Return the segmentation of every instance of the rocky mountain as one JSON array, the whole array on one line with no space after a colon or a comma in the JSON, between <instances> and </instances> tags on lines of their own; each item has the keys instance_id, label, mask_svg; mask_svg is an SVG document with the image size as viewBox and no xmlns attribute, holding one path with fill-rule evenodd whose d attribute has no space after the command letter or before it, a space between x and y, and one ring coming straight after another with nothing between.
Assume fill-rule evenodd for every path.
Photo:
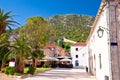
<instances>
[{"instance_id":1,"label":"rocky mountain","mask_svg":"<svg viewBox=\"0 0 120 80\"><path fill-rule=\"evenodd\" d=\"M89 16L76 14L65 14L63 15L57 15L47 18L47 21L51 23L50 24L53 26L64 27L90 27L92 24L94 20L94 17L93 16Z\"/></svg>"},{"instance_id":2,"label":"rocky mountain","mask_svg":"<svg viewBox=\"0 0 120 80\"><path fill-rule=\"evenodd\" d=\"M95 17L91 16L82 15L76 14L67 14L63 15L57 15L47 18L47 20L50 24L52 26L55 28L57 35L58 39L60 37L64 37L71 40L81 42L85 42L90 32L91 27Z\"/></svg>"}]
</instances>

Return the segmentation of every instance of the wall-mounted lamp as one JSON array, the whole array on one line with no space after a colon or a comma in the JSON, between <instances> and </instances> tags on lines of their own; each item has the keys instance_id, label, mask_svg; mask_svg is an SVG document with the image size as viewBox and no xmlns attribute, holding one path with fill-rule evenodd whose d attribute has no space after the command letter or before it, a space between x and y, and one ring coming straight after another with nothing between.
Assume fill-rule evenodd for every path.
<instances>
[{"instance_id":1,"label":"wall-mounted lamp","mask_svg":"<svg viewBox=\"0 0 120 80\"><path fill-rule=\"evenodd\" d=\"M101 38L103 37L104 31L105 30L108 34L108 29L101 26L100 26L98 30L97 31L98 37Z\"/></svg>"},{"instance_id":2,"label":"wall-mounted lamp","mask_svg":"<svg viewBox=\"0 0 120 80\"><path fill-rule=\"evenodd\" d=\"M104 30L100 27L99 28L97 31L98 37L101 38L103 37Z\"/></svg>"}]
</instances>

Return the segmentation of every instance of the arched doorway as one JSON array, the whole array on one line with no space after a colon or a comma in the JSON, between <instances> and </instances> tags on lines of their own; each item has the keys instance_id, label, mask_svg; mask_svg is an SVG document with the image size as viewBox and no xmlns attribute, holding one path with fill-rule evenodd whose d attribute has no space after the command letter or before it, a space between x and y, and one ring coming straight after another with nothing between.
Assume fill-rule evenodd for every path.
<instances>
[{"instance_id":1,"label":"arched doorway","mask_svg":"<svg viewBox=\"0 0 120 80\"><path fill-rule=\"evenodd\" d=\"M75 62L75 66L79 66L79 61L77 59Z\"/></svg>"}]
</instances>

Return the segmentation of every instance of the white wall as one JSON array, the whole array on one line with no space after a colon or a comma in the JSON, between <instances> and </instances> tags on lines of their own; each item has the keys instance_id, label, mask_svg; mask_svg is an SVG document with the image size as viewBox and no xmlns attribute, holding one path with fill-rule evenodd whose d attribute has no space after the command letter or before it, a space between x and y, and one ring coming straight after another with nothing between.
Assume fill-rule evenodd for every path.
<instances>
[{"instance_id":1,"label":"white wall","mask_svg":"<svg viewBox=\"0 0 120 80\"><path fill-rule=\"evenodd\" d=\"M87 61L87 59L86 46L71 46L71 54L73 67L77 67L75 65L75 61L78 60L79 62L79 66L82 67L86 66L87 64L88 59ZM78 48L78 51L76 51L76 48ZM78 58L76 58L76 55L78 55Z\"/></svg>"},{"instance_id":2,"label":"white wall","mask_svg":"<svg viewBox=\"0 0 120 80\"><path fill-rule=\"evenodd\" d=\"M91 53L92 51L93 61L93 71L95 67L96 69L96 76L97 80L105 80L104 77L105 76L107 75L108 77L110 74L110 69L109 65L110 67L109 62L109 53L110 55L109 50L109 42L108 44L109 39L108 41L109 37L108 39L109 36L107 28L108 30L107 22L107 18L108 20L106 11L107 7L102 13L100 16L100 17L97 22L96 26L92 35L90 38L89 42L88 40L87 48L88 46L87 50L88 48L88 52L90 48L92 50ZM102 29L104 30L103 37L101 38L98 37L97 31L99 28L99 26L101 26L105 28L106 29ZM100 69L100 60L99 56L101 53L101 66L102 66ZM87 53L89 54L89 52ZM95 60L94 58L95 56Z\"/></svg>"}]
</instances>

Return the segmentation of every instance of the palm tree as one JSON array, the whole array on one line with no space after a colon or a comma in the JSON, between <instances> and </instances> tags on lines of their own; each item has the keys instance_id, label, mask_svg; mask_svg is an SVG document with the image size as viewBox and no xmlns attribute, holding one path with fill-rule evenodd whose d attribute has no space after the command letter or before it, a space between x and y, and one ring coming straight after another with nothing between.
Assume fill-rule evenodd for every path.
<instances>
[{"instance_id":1,"label":"palm tree","mask_svg":"<svg viewBox=\"0 0 120 80\"><path fill-rule=\"evenodd\" d=\"M16 59L16 66L15 67L17 72L22 73L23 73L24 69L24 62L25 58L30 56L32 50L30 44L29 46L28 40L24 37L19 37L21 38L17 38L16 41L11 45L13 46L12 53L15 55Z\"/></svg>"},{"instance_id":2,"label":"palm tree","mask_svg":"<svg viewBox=\"0 0 120 80\"><path fill-rule=\"evenodd\" d=\"M4 10L2 9L0 9L0 35L5 32L6 27L9 27L7 28L11 29L11 26L17 26L14 24L20 24L16 22L15 22L12 17L14 16L9 14L11 14L11 11L4 13Z\"/></svg>"},{"instance_id":3,"label":"palm tree","mask_svg":"<svg viewBox=\"0 0 120 80\"><path fill-rule=\"evenodd\" d=\"M10 48L9 50L10 44L8 40L9 37L7 33L3 33L5 34L1 34L0 37L0 61L2 62L1 65L1 69L3 70L6 65L6 61L8 60L8 57L10 53Z\"/></svg>"},{"instance_id":4,"label":"palm tree","mask_svg":"<svg viewBox=\"0 0 120 80\"><path fill-rule=\"evenodd\" d=\"M36 49L34 50L33 50L31 54L32 60L33 64L32 62L32 67L36 68L38 59L42 59L44 56L44 54L42 50Z\"/></svg>"}]
</instances>

